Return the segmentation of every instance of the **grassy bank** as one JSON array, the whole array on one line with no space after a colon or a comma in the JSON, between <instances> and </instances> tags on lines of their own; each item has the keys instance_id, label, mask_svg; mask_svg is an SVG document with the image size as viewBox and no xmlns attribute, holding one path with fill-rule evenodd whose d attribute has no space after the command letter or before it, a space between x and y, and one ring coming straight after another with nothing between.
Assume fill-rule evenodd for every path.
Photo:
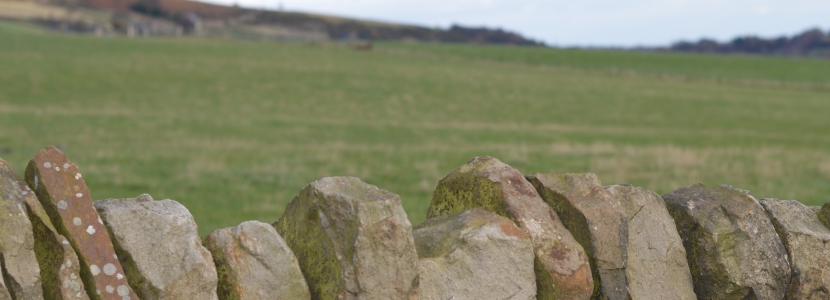
<instances>
[{"instance_id":1,"label":"grassy bank","mask_svg":"<svg viewBox=\"0 0 830 300\"><path fill-rule=\"evenodd\" d=\"M285 205L308 183L324 176L351 175L400 195L412 223L423 222L433 188L442 177L474 156L492 155L525 172L595 172L605 185L627 182L663 193L692 183L729 184L752 191L756 196L794 199L816 205L830 200L830 61L783 58L694 55L396 43L376 45L372 52L356 52L343 45L274 43L187 39L133 39L48 35L2 23L0 31L0 153L20 174L36 150L50 144L60 145L82 171L96 199L130 197L145 193L182 202L195 215L201 233L253 219L271 223L279 218Z\"/></svg>"}]
</instances>

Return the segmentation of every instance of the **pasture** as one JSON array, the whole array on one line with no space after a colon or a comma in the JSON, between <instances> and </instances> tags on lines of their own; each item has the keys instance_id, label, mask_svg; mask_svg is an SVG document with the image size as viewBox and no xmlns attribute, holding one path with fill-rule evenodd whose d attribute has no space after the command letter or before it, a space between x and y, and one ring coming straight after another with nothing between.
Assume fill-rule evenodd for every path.
<instances>
[{"instance_id":1,"label":"pasture","mask_svg":"<svg viewBox=\"0 0 830 300\"><path fill-rule=\"evenodd\" d=\"M196 218L201 234L248 220L277 221L287 203L308 183L325 176L353 176L400 195L412 224L422 223L436 182L474 156L492 155L528 174L535 172L595 172L605 184L630 183L662 194L693 183L728 184L752 191L757 198L795 199L816 206L830 199L830 60L460 45L378 43L372 51L360 52L340 43L270 43L196 39L136 39L54 35L8 22L0 24L0 155L21 175L34 152L48 145L58 145L81 169L95 199L132 197L147 192L157 199L171 198L184 204Z\"/></svg>"}]
</instances>

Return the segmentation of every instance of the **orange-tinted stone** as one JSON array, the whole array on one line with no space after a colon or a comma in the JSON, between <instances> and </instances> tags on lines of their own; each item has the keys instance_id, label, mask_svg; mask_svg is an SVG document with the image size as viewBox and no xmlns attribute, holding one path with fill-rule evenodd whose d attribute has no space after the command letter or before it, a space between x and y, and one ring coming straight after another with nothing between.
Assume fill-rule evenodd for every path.
<instances>
[{"instance_id":1,"label":"orange-tinted stone","mask_svg":"<svg viewBox=\"0 0 830 300\"><path fill-rule=\"evenodd\" d=\"M61 151L51 146L38 152L28 165L25 176L27 184L34 189L36 195L61 235L65 236L77 253L81 267L81 275L88 295L93 299L139 299L128 284L121 265L116 255L110 238L97 212L94 208L90 192L77 166L70 162Z\"/></svg>"}]
</instances>

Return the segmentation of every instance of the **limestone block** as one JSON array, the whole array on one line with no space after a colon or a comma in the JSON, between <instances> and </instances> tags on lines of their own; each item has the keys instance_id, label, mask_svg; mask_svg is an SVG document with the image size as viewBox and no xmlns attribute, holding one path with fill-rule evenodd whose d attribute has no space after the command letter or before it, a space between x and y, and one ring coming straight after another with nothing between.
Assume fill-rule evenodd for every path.
<instances>
[{"instance_id":1,"label":"limestone block","mask_svg":"<svg viewBox=\"0 0 830 300\"><path fill-rule=\"evenodd\" d=\"M823 225L814 209L794 200L761 199L760 203L766 210L773 224L787 251L789 261L792 271L792 279L787 289L786 299L830 299L830 230Z\"/></svg>"},{"instance_id":2,"label":"limestone block","mask_svg":"<svg viewBox=\"0 0 830 300\"><path fill-rule=\"evenodd\" d=\"M476 208L459 213L430 219L414 228L413 234L419 257L419 300L441 299L506 299L523 300L536 299L533 247L529 236L508 219L483 209Z\"/></svg>"},{"instance_id":3,"label":"limestone block","mask_svg":"<svg viewBox=\"0 0 830 300\"><path fill-rule=\"evenodd\" d=\"M453 171L438 183L428 210L428 218L452 214L479 207L511 219L530 236L534 247L538 299L588 299L592 293L594 285L588 258L583 248L574 238L550 206L545 203L531 184L515 169L492 157L477 157Z\"/></svg>"},{"instance_id":4,"label":"limestone block","mask_svg":"<svg viewBox=\"0 0 830 300\"><path fill-rule=\"evenodd\" d=\"M675 222L669 214L662 198L652 191L626 184L604 187L613 197L617 199L624 210L628 219L628 263L625 269L628 289L632 299L649 300L666 300L675 299L692 300L697 298L694 292L694 288L690 271L686 258L686 252L676 228Z\"/></svg>"},{"instance_id":5,"label":"limestone block","mask_svg":"<svg viewBox=\"0 0 830 300\"><path fill-rule=\"evenodd\" d=\"M35 252L40 269L41 278L43 289L43 295L45 299L72 299L85 300L89 299L80 276L80 266L77 255L67 239L59 234L46 212L32 190L24 182L19 181L27 213L33 228Z\"/></svg>"},{"instance_id":6,"label":"limestone block","mask_svg":"<svg viewBox=\"0 0 830 300\"><path fill-rule=\"evenodd\" d=\"M527 177L547 204L548 203L561 218L564 225L585 249L591 263L594 285L593 298L618 299L629 299L625 271L627 264L628 233L626 215L616 198L603 188L595 175L590 173L581 174L533 174Z\"/></svg>"},{"instance_id":7,"label":"limestone block","mask_svg":"<svg viewBox=\"0 0 830 300\"><path fill-rule=\"evenodd\" d=\"M0 159L0 230L0 250L3 262L3 276L6 287L13 299L43 299L43 292L41 284L40 270L34 250L34 240L31 223L27 215L23 198L25 191L21 190L15 174L11 168L4 160Z\"/></svg>"},{"instance_id":8,"label":"limestone block","mask_svg":"<svg viewBox=\"0 0 830 300\"><path fill-rule=\"evenodd\" d=\"M270 224L254 221L249 221L232 228L219 229L212 232L204 239L204 244L211 252L219 274L218 294L220 299L238 299L242 300L259 299L310 299L309 288L304 278L295 255L276 231Z\"/></svg>"},{"instance_id":9,"label":"limestone block","mask_svg":"<svg viewBox=\"0 0 830 300\"><path fill-rule=\"evenodd\" d=\"M296 255L309 287L312 299L410 299L416 295L418 281L417 256L411 232L411 226L402 207L399 196L365 183L354 177L327 177L308 184L289 204L282 217L273 225Z\"/></svg>"},{"instance_id":10,"label":"limestone block","mask_svg":"<svg viewBox=\"0 0 830 300\"><path fill-rule=\"evenodd\" d=\"M791 278L791 273L786 251L763 207L749 192L724 185L715 187L708 187L701 184L697 184L681 188L663 196L670 214L673 218L684 245L697 296L701 299L783 299Z\"/></svg>"},{"instance_id":11,"label":"limestone block","mask_svg":"<svg viewBox=\"0 0 830 300\"><path fill-rule=\"evenodd\" d=\"M154 201L150 195L144 194L135 198L99 200L93 203L112 237L114 246L123 266L130 284L141 299L217 299L217 272L210 252L202 246L195 221L189 211L179 203L169 199ZM111 272L103 268L104 273Z\"/></svg>"},{"instance_id":12,"label":"limestone block","mask_svg":"<svg viewBox=\"0 0 830 300\"><path fill-rule=\"evenodd\" d=\"M27 183L34 191L58 232L69 241L78 257L81 269L81 277L88 295L94 299L115 299L122 300L138 298L129 285L103 222L94 208L89 190L77 166L70 162L59 149L51 147L38 151L28 165L25 178Z\"/></svg>"}]
</instances>

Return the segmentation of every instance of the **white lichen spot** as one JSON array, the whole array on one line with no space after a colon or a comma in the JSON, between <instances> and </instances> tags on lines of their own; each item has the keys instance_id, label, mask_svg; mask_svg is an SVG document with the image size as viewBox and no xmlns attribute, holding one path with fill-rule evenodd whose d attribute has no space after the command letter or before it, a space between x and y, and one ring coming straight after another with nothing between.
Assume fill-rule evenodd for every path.
<instances>
[{"instance_id":1,"label":"white lichen spot","mask_svg":"<svg viewBox=\"0 0 830 300\"><path fill-rule=\"evenodd\" d=\"M78 198L84 197L83 196L83 194L81 193L77 193L74 195Z\"/></svg>"},{"instance_id":2,"label":"white lichen spot","mask_svg":"<svg viewBox=\"0 0 830 300\"><path fill-rule=\"evenodd\" d=\"M38 181L39 183L38 177L36 174L34 177L34 186L36 190L38 187Z\"/></svg>"},{"instance_id":3,"label":"white lichen spot","mask_svg":"<svg viewBox=\"0 0 830 300\"><path fill-rule=\"evenodd\" d=\"M98 222L102 225L103 225L103 222L101 218L100 219L100 215L98 218Z\"/></svg>"},{"instance_id":4,"label":"white lichen spot","mask_svg":"<svg viewBox=\"0 0 830 300\"><path fill-rule=\"evenodd\" d=\"M68 240L64 239L62 242L62 244L67 245L69 245L70 244Z\"/></svg>"},{"instance_id":5,"label":"white lichen spot","mask_svg":"<svg viewBox=\"0 0 830 300\"><path fill-rule=\"evenodd\" d=\"M67 260L65 263L66 268L67 267L71 267L72 266L72 262L71 260Z\"/></svg>"},{"instance_id":6,"label":"white lichen spot","mask_svg":"<svg viewBox=\"0 0 830 300\"><path fill-rule=\"evenodd\" d=\"M96 275L100 274L100 269L97 265L93 264L90 267L90 272L91 272L93 276L98 276Z\"/></svg>"},{"instance_id":7,"label":"white lichen spot","mask_svg":"<svg viewBox=\"0 0 830 300\"><path fill-rule=\"evenodd\" d=\"M73 224L76 226L78 226L82 225L82 222L80 218L79 217L75 217L73 220Z\"/></svg>"},{"instance_id":8,"label":"white lichen spot","mask_svg":"<svg viewBox=\"0 0 830 300\"><path fill-rule=\"evenodd\" d=\"M117 273L119 274L116 274L116 278L120 280L124 278L124 277L121 273Z\"/></svg>"},{"instance_id":9,"label":"white lichen spot","mask_svg":"<svg viewBox=\"0 0 830 300\"><path fill-rule=\"evenodd\" d=\"M68 207L68 203L64 200L62 200L57 203L57 207L60 209L66 209Z\"/></svg>"},{"instance_id":10,"label":"white lichen spot","mask_svg":"<svg viewBox=\"0 0 830 300\"><path fill-rule=\"evenodd\" d=\"M76 293L75 297L77 298L81 298L82 297L82 293L81 292L77 292L79 293Z\"/></svg>"},{"instance_id":11,"label":"white lichen spot","mask_svg":"<svg viewBox=\"0 0 830 300\"><path fill-rule=\"evenodd\" d=\"M67 169L71 166L67 163L65 163L63 166L64 169Z\"/></svg>"},{"instance_id":12,"label":"white lichen spot","mask_svg":"<svg viewBox=\"0 0 830 300\"><path fill-rule=\"evenodd\" d=\"M123 300L131 300L131 298L128 294L127 296L123 296L122 299Z\"/></svg>"},{"instance_id":13,"label":"white lichen spot","mask_svg":"<svg viewBox=\"0 0 830 300\"><path fill-rule=\"evenodd\" d=\"M75 174L74 178L77 180L79 180L81 177L82 179L82 177L81 173L76 173L78 174Z\"/></svg>"},{"instance_id":14,"label":"white lichen spot","mask_svg":"<svg viewBox=\"0 0 830 300\"><path fill-rule=\"evenodd\" d=\"M52 164L49 162L45 162L43 165L43 167L48 169L52 167Z\"/></svg>"},{"instance_id":15,"label":"white lichen spot","mask_svg":"<svg viewBox=\"0 0 830 300\"><path fill-rule=\"evenodd\" d=\"M99 295L101 294L101 291L97 289L96 290L96 294Z\"/></svg>"},{"instance_id":16,"label":"white lichen spot","mask_svg":"<svg viewBox=\"0 0 830 300\"><path fill-rule=\"evenodd\" d=\"M117 260L118 258L116 254L113 254L113 258Z\"/></svg>"},{"instance_id":17,"label":"white lichen spot","mask_svg":"<svg viewBox=\"0 0 830 300\"><path fill-rule=\"evenodd\" d=\"M129 294L129 288L125 285L120 285L119 287L118 285L117 291L118 295L122 296L128 296Z\"/></svg>"},{"instance_id":18,"label":"white lichen spot","mask_svg":"<svg viewBox=\"0 0 830 300\"><path fill-rule=\"evenodd\" d=\"M114 264L112 263L108 263L104 265L103 270L106 275L111 275L115 274L116 270L116 268Z\"/></svg>"},{"instance_id":19,"label":"white lichen spot","mask_svg":"<svg viewBox=\"0 0 830 300\"><path fill-rule=\"evenodd\" d=\"M598 229L595 225L593 228L596 232Z\"/></svg>"},{"instance_id":20,"label":"white lichen spot","mask_svg":"<svg viewBox=\"0 0 830 300\"><path fill-rule=\"evenodd\" d=\"M112 293L114 292L114 288L112 286L108 285L105 288L106 292L108 293Z\"/></svg>"},{"instance_id":21,"label":"white lichen spot","mask_svg":"<svg viewBox=\"0 0 830 300\"><path fill-rule=\"evenodd\" d=\"M61 169L60 167L55 167L55 169L54 167L55 171L59 172Z\"/></svg>"},{"instance_id":22,"label":"white lichen spot","mask_svg":"<svg viewBox=\"0 0 830 300\"><path fill-rule=\"evenodd\" d=\"M95 233L96 231L92 225L89 225L87 229L86 230L87 233L91 235Z\"/></svg>"},{"instance_id":23,"label":"white lichen spot","mask_svg":"<svg viewBox=\"0 0 830 300\"><path fill-rule=\"evenodd\" d=\"M70 283L70 287L75 291L80 291L81 289L81 284L80 282L76 280L72 280Z\"/></svg>"},{"instance_id":24,"label":"white lichen spot","mask_svg":"<svg viewBox=\"0 0 830 300\"><path fill-rule=\"evenodd\" d=\"M77 278L77 276L73 273L69 275L70 279L74 279L73 280Z\"/></svg>"}]
</instances>

